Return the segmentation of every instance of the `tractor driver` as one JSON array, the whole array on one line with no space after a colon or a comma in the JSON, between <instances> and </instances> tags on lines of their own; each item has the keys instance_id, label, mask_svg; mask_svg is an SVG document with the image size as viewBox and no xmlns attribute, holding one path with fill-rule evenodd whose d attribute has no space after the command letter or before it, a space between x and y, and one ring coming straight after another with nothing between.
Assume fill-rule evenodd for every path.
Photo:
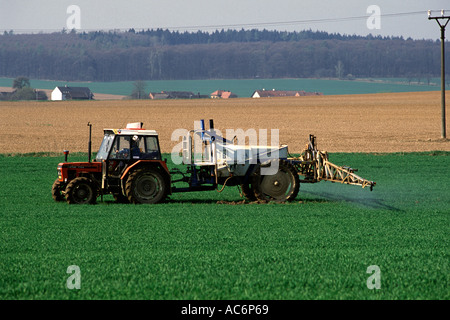
<instances>
[{"instance_id":1,"label":"tractor driver","mask_svg":"<svg viewBox=\"0 0 450 320\"><path fill-rule=\"evenodd\" d=\"M117 148L116 151L116 155L113 157L116 159L128 159L130 154L130 137L128 136L123 136L116 140L116 144L115 148ZM118 146L122 144L122 148L119 150L118 151Z\"/></svg>"},{"instance_id":2,"label":"tractor driver","mask_svg":"<svg viewBox=\"0 0 450 320\"><path fill-rule=\"evenodd\" d=\"M138 136L136 135L134 135L131 141L131 157L132 159L136 159L140 158L141 151L139 147L140 143L140 140Z\"/></svg>"}]
</instances>

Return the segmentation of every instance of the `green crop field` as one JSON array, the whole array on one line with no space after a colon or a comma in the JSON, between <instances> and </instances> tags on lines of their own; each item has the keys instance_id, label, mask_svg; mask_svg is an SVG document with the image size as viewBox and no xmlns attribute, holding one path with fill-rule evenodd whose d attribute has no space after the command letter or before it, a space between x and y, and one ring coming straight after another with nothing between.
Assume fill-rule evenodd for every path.
<instances>
[{"instance_id":1,"label":"green crop field","mask_svg":"<svg viewBox=\"0 0 450 320\"><path fill-rule=\"evenodd\" d=\"M64 157L39 154L24 156L0 156L0 174L2 178L0 200L0 299L225 299L301 300L305 299L449 299L449 283L450 151L402 154L330 154L330 161L340 165L352 165L362 177L378 182L373 192L359 187L323 182L312 185L302 184L298 198L294 202L285 204L232 204L242 200L236 187L227 187L223 193L213 192L174 194L167 203L152 205L116 204L109 195L95 205L71 205L53 202L50 192L51 186L56 177L56 166ZM81 289L69 289L66 282L73 273L67 271L72 264L79 267ZM379 289L368 289L367 282L373 272L367 272L369 266L379 266ZM86 160L87 156L75 155L70 160Z\"/></svg>"}]
</instances>

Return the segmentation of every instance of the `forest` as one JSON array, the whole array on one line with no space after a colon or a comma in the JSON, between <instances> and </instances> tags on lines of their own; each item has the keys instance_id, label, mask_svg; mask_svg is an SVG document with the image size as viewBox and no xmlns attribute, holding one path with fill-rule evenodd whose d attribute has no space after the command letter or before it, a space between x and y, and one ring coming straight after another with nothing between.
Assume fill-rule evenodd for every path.
<instances>
[{"instance_id":1,"label":"forest","mask_svg":"<svg viewBox=\"0 0 450 320\"><path fill-rule=\"evenodd\" d=\"M333 78L400 77L426 80L440 75L440 41L405 39L401 37L357 36L334 34L317 31L286 32L262 30L218 30L214 32L183 32L158 29L138 31L131 29L127 31L108 31L80 32L64 30L56 33L16 34L12 31L0 35L0 77L11 77L24 76L34 79L45 79L71 81L109 81L211 79L292 78ZM450 51L447 46L446 55Z\"/></svg>"}]
</instances>

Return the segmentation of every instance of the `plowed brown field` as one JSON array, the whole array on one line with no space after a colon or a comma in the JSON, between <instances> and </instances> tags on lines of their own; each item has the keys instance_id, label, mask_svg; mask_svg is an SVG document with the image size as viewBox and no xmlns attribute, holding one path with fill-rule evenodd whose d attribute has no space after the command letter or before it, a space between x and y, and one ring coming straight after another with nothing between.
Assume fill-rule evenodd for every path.
<instances>
[{"instance_id":1,"label":"plowed brown field","mask_svg":"<svg viewBox=\"0 0 450 320\"><path fill-rule=\"evenodd\" d=\"M401 93L283 98L265 98L259 99L243 98L224 100L207 99L201 100L167 100L163 101L141 100L34 102L0 102L0 153L58 152L67 149L73 152L87 152L88 131L87 122L93 123L93 148L95 152L101 141L104 128L123 128L127 122L144 122L144 128L158 130L162 152L172 152L172 147L180 141L171 141L172 132L178 128L192 129L194 120L214 119L216 128L225 133L226 129L279 129L281 144L288 144L290 153L301 152L308 140L308 134L317 135L319 149L331 152L406 152L439 150L450 151L450 141L441 139L441 117L440 92L421 92L419 93ZM447 111L447 123L450 121Z\"/></svg>"}]
</instances>

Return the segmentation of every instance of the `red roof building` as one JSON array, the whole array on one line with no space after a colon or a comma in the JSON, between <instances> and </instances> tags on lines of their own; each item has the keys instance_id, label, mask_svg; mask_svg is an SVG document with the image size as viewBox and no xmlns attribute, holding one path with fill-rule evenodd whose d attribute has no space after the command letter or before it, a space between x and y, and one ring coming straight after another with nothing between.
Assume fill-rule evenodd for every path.
<instances>
[{"instance_id":1,"label":"red roof building","mask_svg":"<svg viewBox=\"0 0 450 320\"><path fill-rule=\"evenodd\" d=\"M224 99L233 98L238 98L236 97L238 96L230 91L218 90L210 94L211 98L220 98Z\"/></svg>"}]
</instances>

